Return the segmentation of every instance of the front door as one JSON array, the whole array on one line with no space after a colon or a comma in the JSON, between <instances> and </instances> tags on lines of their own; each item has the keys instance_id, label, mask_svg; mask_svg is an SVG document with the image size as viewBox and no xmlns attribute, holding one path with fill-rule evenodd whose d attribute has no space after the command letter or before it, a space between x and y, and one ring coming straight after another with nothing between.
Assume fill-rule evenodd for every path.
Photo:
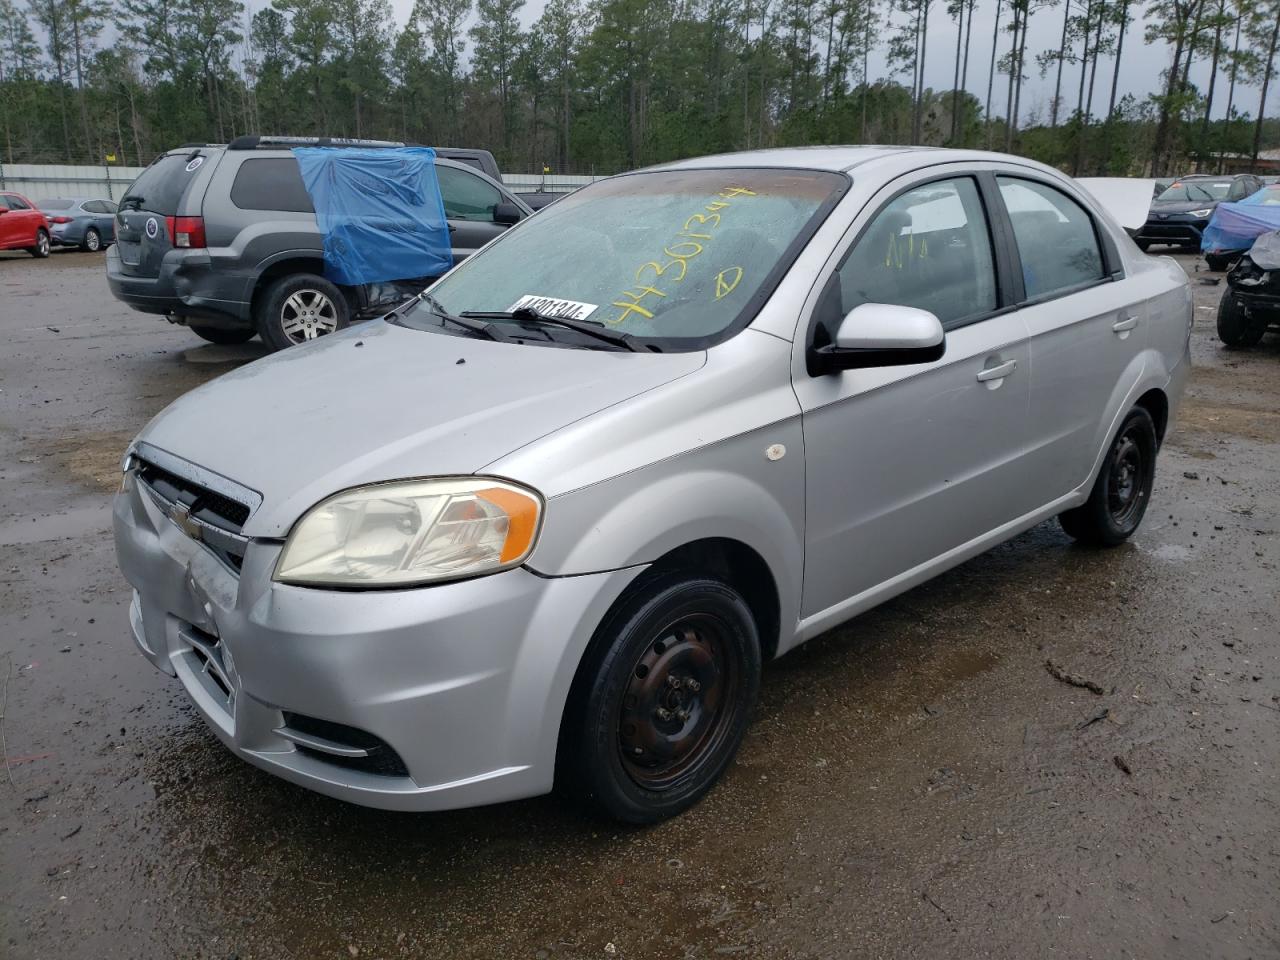
<instances>
[{"instance_id":1,"label":"front door","mask_svg":"<svg viewBox=\"0 0 1280 960\"><path fill-rule=\"evenodd\" d=\"M997 257L986 209L994 201L991 181L968 175L937 176L916 174L887 188L868 208L876 211L866 219L834 273L819 279L823 290L814 311L809 335L821 343L851 308L865 301L907 305L932 311L947 329L946 352L938 362L810 376L796 369L795 386L802 408L806 464L806 543L802 619L856 606L858 597L976 539L1032 510L1035 497L1019 479L1019 464L1028 439L1029 361L1027 335L1021 316L1007 308L1007 279L996 269Z\"/></svg>"},{"instance_id":2,"label":"front door","mask_svg":"<svg viewBox=\"0 0 1280 960\"><path fill-rule=\"evenodd\" d=\"M455 264L461 261L507 229L507 225L494 222L494 208L505 199L501 191L481 177L456 167L437 164L436 171L450 231L452 253Z\"/></svg>"}]
</instances>

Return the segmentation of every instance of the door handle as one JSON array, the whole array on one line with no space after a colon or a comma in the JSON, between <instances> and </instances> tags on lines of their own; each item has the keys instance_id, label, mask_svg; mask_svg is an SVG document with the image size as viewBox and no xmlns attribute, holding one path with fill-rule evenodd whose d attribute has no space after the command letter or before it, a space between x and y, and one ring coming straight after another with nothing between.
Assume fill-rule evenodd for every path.
<instances>
[{"instance_id":1,"label":"door handle","mask_svg":"<svg viewBox=\"0 0 1280 960\"><path fill-rule=\"evenodd\" d=\"M994 366L985 368L976 375L979 382L985 382L1003 379L1013 372L1016 366L1016 360L1010 359Z\"/></svg>"},{"instance_id":2,"label":"door handle","mask_svg":"<svg viewBox=\"0 0 1280 960\"><path fill-rule=\"evenodd\" d=\"M1133 330L1139 323L1138 317L1134 316L1130 316L1117 321L1112 324L1112 330L1117 333L1124 333Z\"/></svg>"}]
</instances>

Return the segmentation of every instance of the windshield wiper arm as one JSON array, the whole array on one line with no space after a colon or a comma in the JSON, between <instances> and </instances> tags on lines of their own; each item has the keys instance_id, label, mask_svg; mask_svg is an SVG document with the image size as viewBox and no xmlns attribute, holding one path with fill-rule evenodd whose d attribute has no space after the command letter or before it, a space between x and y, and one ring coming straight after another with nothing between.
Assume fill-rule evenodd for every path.
<instances>
[{"instance_id":1,"label":"windshield wiper arm","mask_svg":"<svg viewBox=\"0 0 1280 960\"><path fill-rule=\"evenodd\" d=\"M426 303L437 316L462 328L491 340L503 342L512 342L512 338L490 323L482 323L468 318L468 315L459 316L449 313L431 294L423 293L420 300Z\"/></svg>"},{"instance_id":2,"label":"windshield wiper arm","mask_svg":"<svg viewBox=\"0 0 1280 960\"><path fill-rule=\"evenodd\" d=\"M585 336L636 352L651 352L631 334L615 332L595 323L541 313L528 307L522 307L512 311L464 311L462 317L481 319L507 319L522 323L534 322L571 329Z\"/></svg>"}]
</instances>

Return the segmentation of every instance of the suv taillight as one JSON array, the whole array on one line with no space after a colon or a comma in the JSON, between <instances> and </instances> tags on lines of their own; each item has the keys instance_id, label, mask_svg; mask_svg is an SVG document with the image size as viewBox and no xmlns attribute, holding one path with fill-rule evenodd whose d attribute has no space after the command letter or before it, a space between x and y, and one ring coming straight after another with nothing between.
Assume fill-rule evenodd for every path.
<instances>
[{"instance_id":1,"label":"suv taillight","mask_svg":"<svg viewBox=\"0 0 1280 960\"><path fill-rule=\"evenodd\" d=\"M166 224L174 246L178 248L204 248L206 244L203 217L179 217L166 217Z\"/></svg>"}]
</instances>

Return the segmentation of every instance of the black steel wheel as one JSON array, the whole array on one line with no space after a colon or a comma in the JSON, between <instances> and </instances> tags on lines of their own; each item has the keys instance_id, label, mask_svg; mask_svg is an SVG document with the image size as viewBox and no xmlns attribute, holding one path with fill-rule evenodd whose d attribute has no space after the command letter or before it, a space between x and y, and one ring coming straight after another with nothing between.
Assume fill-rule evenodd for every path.
<instances>
[{"instance_id":1,"label":"black steel wheel","mask_svg":"<svg viewBox=\"0 0 1280 960\"><path fill-rule=\"evenodd\" d=\"M746 602L733 588L717 580L672 575L656 580L637 591L604 621L579 671L562 731L561 778L572 791L587 797L613 818L632 823L652 823L689 808L716 782L731 761L743 737L758 690L761 661L758 631Z\"/></svg>"},{"instance_id":2,"label":"black steel wheel","mask_svg":"<svg viewBox=\"0 0 1280 960\"><path fill-rule=\"evenodd\" d=\"M1155 461L1158 445L1154 422L1146 410L1139 407L1130 411L1123 421L1105 456L1089 498L1083 505L1060 515L1059 520L1065 532L1080 542L1096 546L1115 546L1125 541L1137 530L1149 504L1154 482Z\"/></svg>"}]
</instances>

